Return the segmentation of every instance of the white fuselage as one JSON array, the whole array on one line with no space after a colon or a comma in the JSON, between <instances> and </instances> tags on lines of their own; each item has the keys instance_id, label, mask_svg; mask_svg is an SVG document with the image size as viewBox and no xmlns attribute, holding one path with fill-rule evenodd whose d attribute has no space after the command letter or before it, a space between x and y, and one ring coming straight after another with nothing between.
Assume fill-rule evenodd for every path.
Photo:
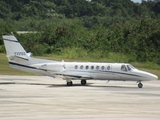
<instances>
[{"instance_id":1,"label":"white fuselage","mask_svg":"<svg viewBox=\"0 0 160 120\"><path fill-rule=\"evenodd\" d=\"M85 62L59 62L45 61L47 62L37 59L33 61L37 63L32 63L32 60L30 60L30 63L32 64L24 65L15 64L11 64L10 63L11 67L16 68L23 70L30 71L41 74L51 76L55 76L59 75L62 76L67 79L81 80L83 79L106 80L115 80L126 81L124 80L131 81L142 81L155 80L159 78L156 75L146 72L139 70L133 67L132 65L124 63L103 63Z\"/></svg>"}]
</instances>

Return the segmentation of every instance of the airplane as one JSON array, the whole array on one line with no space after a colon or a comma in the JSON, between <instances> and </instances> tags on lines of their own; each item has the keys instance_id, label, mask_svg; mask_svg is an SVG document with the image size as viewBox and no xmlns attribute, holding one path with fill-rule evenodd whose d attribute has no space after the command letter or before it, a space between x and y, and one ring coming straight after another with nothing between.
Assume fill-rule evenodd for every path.
<instances>
[{"instance_id":1,"label":"airplane","mask_svg":"<svg viewBox=\"0 0 160 120\"><path fill-rule=\"evenodd\" d=\"M81 85L85 85L87 84L87 80L101 80L112 81L110 80L119 81L136 81L138 85L138 89L143 87L142 81L158 80L158 76L155 75L148 72L142 71L137 69L130 64L128 63L106 63L86 62L65 62L63 59L62 61L50 60L40 59L32 57L32 53L27 53L20 43L14 35L2 35L3 38L6 51L8 60L10 67L26 71L37 73L43 75L54 77L62 77L65 81L66 79L66 84L67 86L71 86L73 85L72 81L75 80L79 80L81 81Z\"/></svg>"}]
</instances>

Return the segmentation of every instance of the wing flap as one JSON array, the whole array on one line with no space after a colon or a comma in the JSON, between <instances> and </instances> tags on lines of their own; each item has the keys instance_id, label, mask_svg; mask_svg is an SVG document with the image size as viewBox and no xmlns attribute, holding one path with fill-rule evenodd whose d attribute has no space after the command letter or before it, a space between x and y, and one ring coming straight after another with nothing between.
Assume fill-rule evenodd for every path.
<instances>
[{"instance_id":1,"label":"wing flap","mask_svg":"<svg viewBox=\"0 0 160 120\"><path fill-rule=\"evenodd\" d=\"M14 55L8 55L10 56L6 56L11 60L14 60L14 58L18 58L23 60L27 60L28 62L29 58L20 56Z\"/></svg>"}]
</instances>

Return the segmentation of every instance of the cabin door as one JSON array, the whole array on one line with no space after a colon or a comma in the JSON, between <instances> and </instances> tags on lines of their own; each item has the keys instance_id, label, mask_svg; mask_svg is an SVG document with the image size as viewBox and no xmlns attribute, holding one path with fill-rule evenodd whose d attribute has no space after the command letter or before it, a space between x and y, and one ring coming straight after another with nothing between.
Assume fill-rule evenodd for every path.
<instances>
[{"instance_id":1,"label":"cabin door","mask_svg":"<svg viewBox=\"0 0 160 120\"><path fill-rule=\"evenodd\" d=\"M111 70L112 72L112 66L110 64L105 66L106 77L108 80L112 79L112 75Z\"/></svg>"},{"instance_id":2,"label":"cabin door","mask_svg":"<svg viewBox=\"0 0 160 120\"><path fill-rule=\"evenodd\" d=\"M112 70L109 72L111 72L111 76L113 80L120 80L121 78L118 73L120 73L116 71L118 71L118 68L113 66L112 65Z\"/></svg>"}]
</instances>

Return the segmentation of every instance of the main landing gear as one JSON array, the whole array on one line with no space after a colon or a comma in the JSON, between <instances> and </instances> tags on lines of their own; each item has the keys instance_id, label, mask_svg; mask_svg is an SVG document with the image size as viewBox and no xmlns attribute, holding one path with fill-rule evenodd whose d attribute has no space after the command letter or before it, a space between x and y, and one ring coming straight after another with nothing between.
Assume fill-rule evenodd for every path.
<instances>
[{"instance_id":1,"label":"main landing gear","mask_svg":"<svg viewBox=\"0 0 160 120\"><path fill-rule=\"evenodd\" d=\"M138 81L138 88L142 88L143 86L144 85L140 82L142 81Z\"/></svg>"},{"instance_id":2,"label":"main landing gear","mask_svg":"<svg viewBox=\"0 0 160 120\"><path fill-rule=\"evenodd\" d=\"M67 81L67 86L72 86L73 85L72 81Z\"/></svg>"},{"instance_id":3,"label":"main landing gear","mask_svg":"<svg viewBox=\"0 0 160 120\"><path fill-rule=\"evenodd\" d=\"M72 86L73 85L72 81L67 81L67 86ZM81 85L84 85L82 86L86 85L87 81L86 83L86 80L81 80Z\"/></svg>"},{"instance_id":4,"label":"main landing gear","mask_svg":"<svg viewBox=\"0 0 160 120\"><path fill-rule=\"evenodd\" d=\"M81 80L81 85L84 85L82 86L86 85L86 80Z\"/></svg>"}]
</instances>

